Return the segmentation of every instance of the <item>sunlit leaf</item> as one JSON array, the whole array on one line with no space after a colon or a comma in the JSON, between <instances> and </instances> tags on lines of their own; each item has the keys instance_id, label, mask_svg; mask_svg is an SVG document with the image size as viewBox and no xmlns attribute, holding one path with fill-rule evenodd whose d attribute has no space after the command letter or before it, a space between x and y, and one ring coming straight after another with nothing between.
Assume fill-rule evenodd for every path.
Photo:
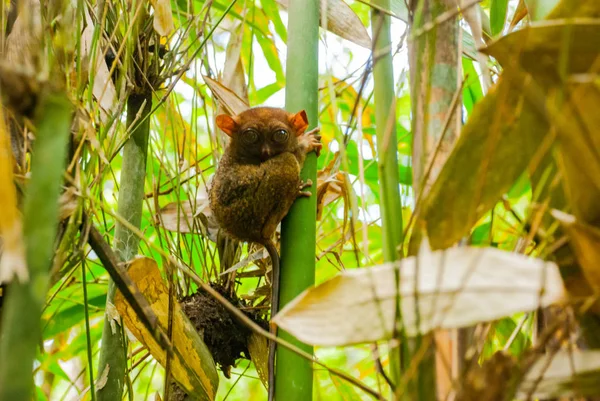
<instances>
[{"instance_id":1,"label":"sunlit leaf","mask_svg":"<svg viewBox=\"0 0 600 401\"><path fill-rule=\"evenodd\" d=\"M253 332L249 337L248 348L252 362L253 362L261 382L266 389L268 386L268 346L266 338L263 336Z\"/></svg>"},{"instance_id":2,"label":"sunlit leaf","mask_svg":"<svg viewBox=\"0 0 600 401\"><path fill-rule=\"evenodd\" d=\"M475 107L454 148L437 179L434 183L425 201L424 217L427 223L427 231L433 249L448 248L469 232L471 228L511 187L515 181L525 170L529 162L548 130L546 122L529 104L523 101L522 94L516 91L502 78Z\"/></svg>"},{"instance_id":3,"label":"sunlit leaf","mask_svg":"<svg viewBox=\"0 0 600 401\"><path fill-rule=\"evenodd\" d=\"M220 103L227 110L229 114L236 115L248 109L249 105L233 91L217 81L207 76L203 76L203 78L207 84L214 96L218 99Z\"/></svg>"},{"instance_id":4,"label":"sunlit leaf","mask_svg":"<svg viewBox=\"0 0 600 401\"><path fill-rule=\"evenodd\" d=\"M153 0L154 14L153 22L153 26L155 30L159 35L164 36L169 36L173 32L174 28L173 18L172 14L171 5L171 0Z\"/></svg>"},{"instance_id":5,"label":"sunlit leaf","mask_svg":"<svg viewBox=\"0 0 600 401\"><path fill-rule=\"evenodd\" d=\"M505 23L508 7L508 0L492 0L490 8L490 15L491 31L492 35L496 35L502 32Z\"/></svg>"},{"instance_id":6,"label":"sunlit leaf","mask_svg":"<svg viewBox=\"0 0 600 401\"><path fill-rule=\"evenodd\" d=\"M506 68L519 66L523 68L534 76L536 80L544 80L544 82L556 81L562 72L560 60L569 59L568 68L565 72L569 74L587 73L596 60L599 50L594 44L600 41L600 24L597 20L589 19L582 19L573 21L555 20L539 22L502 37L481 51L494 57Z\"/></svg>"},{"instance_id":7,"label":"sunlit leaf","mask_svg":"<svg viewBox=\"0 0 600 401\"><path fill-rule=\"evenodd\" d=\"M112 111L117 97L115 86L110 76L110 72L102 56L102 51L97 46L95 54L92 54L94 27L93 21L86 12L86 20L87 24L82 34L81 40L83 57L88 57L94 62L89 73L93 73L93 94L100 106L100 116L102 121L106 122Z\"/></svg>"},{"instance_id":8,"label":"sunlit leaf","mask_svg":"<svg viewBox=\"0 0 600 401\"><path fill-rule=\"evenodd\" d=\"M214 400L218 384L218 377L212 356L198 333L182 311L180 305L175 301L173 313L172 342L174 346L174 352L171 369L174 379L190 394L203 400ZM128 269L128 273L141 292L147 299L158 318L159 326L167 333L169 310L169 291L162 278L155 261L148 258L139 258L131 262ZM155 359L165 366L166 362L166 352L156 341L153 336L139 320L136 314L119 291L115 298L115 305L127 327L139 341L147 347Z\"/></svg>"},{"instance_id":9,"label":"sunlit leaf","mask_svg":"<svg viewBox=\"0 0 600 401\"><path fill-rule=\"evenodd\" d=\"M290 303L275 317L274 322L304 342L315 345L336 346L393 339L396 322L396 307L399 295L404 330L411 336L438 328L448 329L473 325L480 322L490 321L519 312L534 310L563 300L565 295L558 268L555 264L492 248L457 247L445 251L423 252L418 256L370 268L349 270L314 288L306 291ZM395 274L399 274L399 287Z\"/></svg>"},{"instance_id":10,"label":"sunlit leaf","mask_svg":"<svg viewBox=\"0 0 600 401\"><path fill-rule=\"evenodd\" d=\"M371 49L371 40L365 27L352 9L342 0L327 0L326 7L327 30L343 38L368 49ZM277 0L283 7L288 8L289 4L289 0ZM320 8L321 10L323 1L320 1ZM320 20L323 21L323 15Z\"/></svg>"}]
</instances>

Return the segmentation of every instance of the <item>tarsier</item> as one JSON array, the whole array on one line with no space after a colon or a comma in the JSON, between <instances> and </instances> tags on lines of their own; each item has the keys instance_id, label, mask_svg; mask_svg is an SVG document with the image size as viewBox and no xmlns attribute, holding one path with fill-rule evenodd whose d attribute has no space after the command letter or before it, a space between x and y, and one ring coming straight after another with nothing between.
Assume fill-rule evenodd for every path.
<instances>
[{"instance_id":1,"label":"tarsier","mask_svg":"<svg viewBox=\"0 0 600 401\"><path fill-rule=\"evenodd\" d=\"M312 181L303 182L300 177L300 171L309 152L315 151L318 156L322 147L318 128L306 133L308 122L305 110L294 114L278 108L256 107L245 111L235 116L219 115L216 119L217 126L232 138L221 159L210 190L210 204L214 215L221 228L229 235L240 240L262 244L269 253L272 263L272 279L271 318L277 313L279 298L279 256L272 239L278 225L288 212L294 201L300 196L311 196L310 192L303 190L312 185ZM271 342L269 349L269 400L273 400L274 390L274 368L275 342Z\"/></svg>"}]
</instances>

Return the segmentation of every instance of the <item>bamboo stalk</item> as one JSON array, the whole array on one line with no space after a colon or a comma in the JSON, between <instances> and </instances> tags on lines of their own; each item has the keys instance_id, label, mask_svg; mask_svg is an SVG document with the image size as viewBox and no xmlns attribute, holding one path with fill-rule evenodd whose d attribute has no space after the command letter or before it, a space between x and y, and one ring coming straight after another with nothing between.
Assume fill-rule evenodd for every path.
<instances>
[{"instance_id":1,"label":"bamboo stalk","mask_svg":"<svg viewBox=\"0 0 600 401\"><path fill-rule=\"evenodd\" d=\"M124 145L117 214L136 228L140 228L143 205L149 130L149 114L152 108L152 94L131 94L127 102L127 128L132 129L131 136ZM127 364L126 345L126 339L122 324L116 326L117 330L113 333L111 326L111 316L110 312L116 291L116 284L110 279L107 298L107 312L105 316L102 337L102 344L97 374L101 376L108 365L109 370L105 386L97 391L97 401L104 401L121 400ZM123 262L133 258L137 253L140 240L136 234L117 221L115 230L114 243L115 252Z\"/></svg>"},{"instance_id":2,"label":"bamboo stalk","mask_svg":"<svg viewBox=\"0 0 600 401\"><path fill-rule=\"evenodd\" d=\"M395 111L396 100L394 90L394 80L391 50L390 27L390 17L374 8L371 12L371 18L373 45L374 100L375 104L378 165L380 188L383 256L387 263L401 258L401 248L403 232L402 209L399 191L399 176L398 171L396 121ZM409 355L398 347L390 349L390 366L392 379L395 385L400 384L403 368L406 364L401 360ZM390 9L390 0L373 0L373 4L384 9ZM397 334L404 349L407 342L401 330ZM397 307L397 320L401 323L400 305L401 301L398 296Z\"/></svg>"},{"instance_id":3,"label":"bamboo stalk","mask_svg":"<svg viewBox=\"0 0 600 401\"><path fill-rule=\"evenodd\" d=\"M288 37L288 55L286 65L286 107L288 111L295 112L304 109L307 113L311 128L318 124L318 44L319 22L319 0L291 0L289 4ZM280 301L282 307L307 288L314 285L315 271L316 225L316 155L312 153L307 156L301 175L303 180L311 179L314 184L311 189L313 196L297 200L282 223ZM281 348L277 351L276 366L275 399L281 401L303 401L312 399L313 379L312 366L310 362L287 349ZM300 342L280 329L279 336L312 355L313 348Z\"/></svg>"},{"instance_id":4,"label":"bamboo stalk","mask_svg":"<svg viewBox=\"0 0 600 401\"><path fill-rule=\"evenodd\" d=\"M413 189L419 208L447 158L460 131L460 107L452 107L454 97L460 89L460 50L459 29L456 17L435 25L425 33L415 38L409 45L409 58L411 85L413 148ZM409 386L408 399L416 397L421 400L444 399L450 390L452 374L448 374L448 367L455 363L449 359L456 358L455 348L456 336L449 332L438 332L435 337L431 335L411 341L409 354L415 355L425 346L429 350L424 353L414 380ZM425 0L413 3L413 18L410 25L411 33L420 31L430 21L432 21L449 10L443 0ZM418 250L422 234L417 212L417 222L413 228L409 253L414 255ZM436 377L436 356L437 360L439 377ZM436 355L436 346L440 347Z\"/></svg>"},{"instance_id":5,"label":"bamboo stalk","mask_svg":"<svg viewBox=\"0 0 600 401\"><path fill-rule=\"evenodd\" d=\"M59 197L66 160L67 147L72 116L72 106L65 94L52 94L47 96L38 107L37 129L34 153L32 157L31 180L27 188L24 206L24 234L26 249L26 257L29 273L29 281L11 283L6 293L2 324L3 330L0 342L0 351L3 361L0 365L0 400L30 400L33 395L33 385L32 368L41 336L40 320L49 282L49 270L52 262L53 248L58 225Z\"/></svg>"}]
</instances>

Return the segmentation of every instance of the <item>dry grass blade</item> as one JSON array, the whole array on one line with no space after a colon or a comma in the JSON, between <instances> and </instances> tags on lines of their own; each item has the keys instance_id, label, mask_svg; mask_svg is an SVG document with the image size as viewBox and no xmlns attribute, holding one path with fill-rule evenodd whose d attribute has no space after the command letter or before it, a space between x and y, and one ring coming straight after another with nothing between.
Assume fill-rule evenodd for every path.
<instances>
[{"instance_id":1,"label":"dry grass blade","mask_svg":"<svg viewBox=\"0 0 600 401\"><path fill-rule=\"evenodd\" d=\"M534 310L563 300L565 294L558 269L555 264L492 248L459 247L444 251L422 252L419 256L370 268L347 271L313 289L308 290L289 304L275 317L274 322L303 341L314 345L337 346L393 339L396 322L396 303L400 295L404 330L411 336L438 328L455 328L498 319L519 312ZM400 289L395 286L395 271L400 273Z\"/></svg>"}]
</instances>

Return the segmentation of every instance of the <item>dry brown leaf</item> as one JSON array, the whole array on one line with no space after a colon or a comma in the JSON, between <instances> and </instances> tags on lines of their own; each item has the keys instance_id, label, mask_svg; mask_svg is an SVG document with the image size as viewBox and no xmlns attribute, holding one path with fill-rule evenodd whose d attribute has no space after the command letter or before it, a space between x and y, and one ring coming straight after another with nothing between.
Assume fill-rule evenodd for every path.
<instances>
[{"instance_id":1,"label":"dry brown leaf","mask_svg":"<svg viewBox=\"0 0 600 401\"><path fill-rule=\"evenodd\" d=\"M153 26L155 31L160 35L165 37L170 35L174 30L174 25L171 7L171 0L155 0L151 3L153 3L154 11Z\"/></svg>"},{"instance_id":2,"label":"dry brown leaf","mask_svg":"<svg viewBox=\"0 0 600 401\"><path fill-rule=\"evenodd\" d=\"M268 388L268 347L267 338L254 332L249 336L248 348L252 362L254 363L256 370L261 381L265 388Z\"/></svg>"},{"instance_id":3,"label":"dry brown leaf","mask_svg":"<svg viewBox=\"0 0 600 401\"><path fill-rule=\"evenodd\" d=\"M404 329L409 337L438 328L446 329L469 326L482 322L495 320L519 312L534 310L563 300L565 296L561 278L557 266L553 263L491 248L458 247L442 251L421 251L419 256L369 268L348 270L314 288L307 290L286 306L272 321L305 343L326 346L338 346L392 339L395 334L397 297L400 293ZM399 272L400 286L396 285L396 276Z\"/></svg>"},{"instance_id":4,"label":"dry brown leaf","mask_svg":"<svg viewBox=\"0 0 600 401\"><path fill-rule=\"evenodd\" d=\"M520 384L516 399L520 400L533 399L553 399L557 397L596 396L600 391L600 351L595 350L585 351L577 351L563 350L554 355L547 355L537 360ZM532 392L532 397L526 397Z\"/></svg>"},{"instance_id":5,"label":"dry brown leaf","mask_svg":"<svg viewBox=\"0 0 600 401\"><path fill-rule=\"evenodd\" d=\"M82 52L82 56L90 65L83 64L89 71L93 71L94 81L92 93L100 106L100 117L103 122L106 122L110 116L116 103L117 95L115 87L110 75L108 67L103 59L101 47L97 47L95 53L91 55L94 31L94 25L90 16L86 12L86 21L87 25L82 34L81 40ZM92 62L94 67L92 69Z\"/></svg>"},{"instance_id":6,"label":"dry brown leaf","mask_svg":"<svg viewBox=\"0 0 600 401\"><path fill-rule=\"evenodd\" d=\"M592 19L579 19L571 21L557 20L551 20L534 23L524 28L502 37L492 43L481 51L496 58L504 68L514 68L515 62L537 80L546 83L557 83L561 74L563 74L561 61L564 56L569 59L567 74L580 74L588 72L597 60L599 49L595 45L600 39L600 24L598 20ZM564 53L567 48L569 53Z\"/></svg>"},{"instance_id":7,"label":"dry brown leaf","mask_svg":"<svg viewBox=\"0 0 600 401\"><path fill-rule=\"evenodd\" d=\"M347 200L348 195L347 193L346 176L341 172L332 173L333 168L339 155L337 152L332 161L323 169L318 172L317 177L317 220L321 219L323 208L341 197Z\"/></svg>"},{"instance_id":8,"label":"dry brown leaf","mask_svg":"<svg viewBox=\"0 0 600 401\"><path fill-rule=\"evenodd\" d=\"M218 377L213 359L209 351L192 324L188 320L178 303L174 303L172 341L175 350L172 360L171 370L173 377L187 393L201 400L214 400L218 385ZM148 301L152 309L158 318L158 324L166 333L168 325L169 291L162 278L156 262L148 258L137 258L131 262L128 268L128 274ZM115 305L127 327L141 343L145 345L153 356L163 367L166 363L166 352L156 341L152 335L139 320L135 312L127 302L121 293L117 292L115 299Z\"/></svg>"},{"instance_id":9,"label":"dry brown leaf","mask_svg":"<svg viewBox=\"0 0 600 401\"><path fill-rule=\"evenodd\" d=\"M326 5L327 21L327 25L326 29L335 34L343 38L370 50L371 48L371 39L365 27L352 9L342 0L327 0ZM278 0L276 1L286 9L289 7L289 0ZM319 0L319 10L322 10L322 6L323 0ZM321 25L323 25L323 18L321 18Z\"/></svg>"},{"instance_id":10,"label":"dry brown leaf","mask_svg":"<svg viewBox=\"0 0 600 401\"><path fill-rule=\"evenodd\" d=\"M509 27L509 31L512 31L517 24L524 18L528 15L528 11L526 6L524 0L519 0L519 3L516 10L515 11Z\"/></svg>"},{"instance_id":11,"label":"dry brown leaf","mask_svg":"<svg viewBox=\"0 0 600 401\"><path fill-rule=\"evenodd\" d=\"M216 97L220 104L224 107L228 114L232 115L236 115L250 108L247 102L240 97L236 93L219 82L207 76L202 76L214 96Z\"/></svg>"},{"instance_id":12,"label":"dry brown leaf","mask_svg":"<svg viewBox=\"0 0 600 401\"><path fill-rule=\"evenodd\" d=\"M231 34L227 47L226 52L225 64L223 70L223 77L222 81L223 85L233 92L247 104L249 104L248 93L243 65L241 57L241 53L243 41L243 31L241 23L240 27L236 28L237 34Z\"/></svg>"},{"instance_id":13,"label":"dry brown leaf","mask_svg":"<svg viewBox=\"0 0 600 401\"><path fill-rule=\"evenodd\" d=\"M595 291L600 292L600 229L591 226L576 220L574 216L565 213L554 209L552 212L553 217L560 221L570 238L570 242L585 277L590 285Z\"/></svg>"},{"instance_id":14,"label":"dry brown leaf","mask_svg":"<svg viewBox=\"0 0 600 401\"><path fill-rule=\"evenodd\" d=\"M15 277L21 282L27 281L29 277L25 255L25 248L23 240L22 225L21 217L17 205L16 189L13 180L13 162L8 129L2 107L0 107L0 195L0 238L1 242L0 261L0 283L9 282Z\"/></svg>"},{"instance_id":15,"label":"dry brown leaf","mask_svg":"<svg viewBox=\"0 0 600 401\"><path fill-rule=\"evenodd\" d=\"M173 232L186 233L198 233L210 239L212 241L216 243L219 227L211 211L207 195L203 194L195 200L188 200L180 202L172 202L161 208L159 212L160 216L159 220L165 229Z\"/></svg>"}]
</instances>

